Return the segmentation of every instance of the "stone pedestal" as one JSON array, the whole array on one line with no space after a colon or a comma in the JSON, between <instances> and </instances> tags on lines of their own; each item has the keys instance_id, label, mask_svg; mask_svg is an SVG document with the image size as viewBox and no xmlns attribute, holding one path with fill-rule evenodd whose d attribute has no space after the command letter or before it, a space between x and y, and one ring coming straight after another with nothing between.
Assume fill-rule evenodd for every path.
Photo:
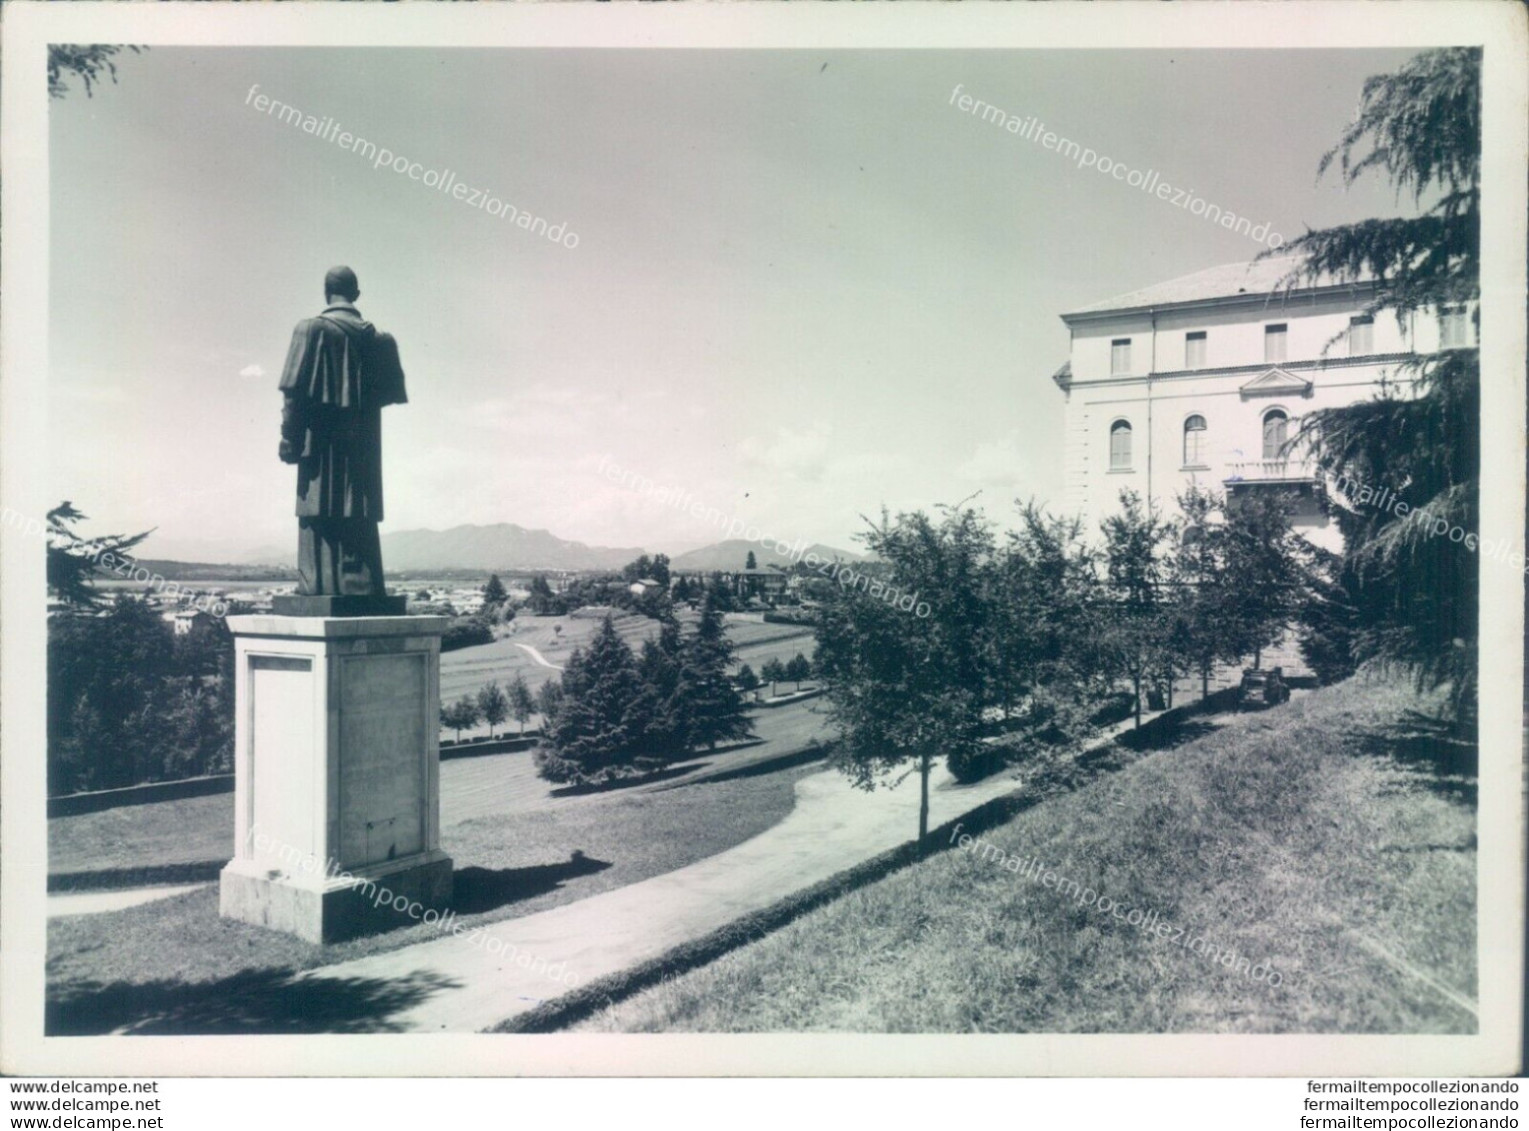
<instances>
[{"instance_id":1,"label":"stone pedestal","mask_svg":"<svg viewBox=\"0 0 1529 1131\"><path fill-rule=\"evenodd\" d=\"M221 873L220 914L299 935L313 942L329 942L420 920L424 911L446 912L451 898L452 862L439 848L439 643L449 619L423 616L310 617L250 615L228 617L236 647L236 856Z\"/></svg>"},{"instance_id":2,"label":"stone pedestal","mask_svg":"<svg viewBox=\"0 0 1529 1131\"><path fill-rule=\"evenodd\" d=\"M403 595L379 595L357 596L335 595L277 595L272 598L272 611L276 616L299 617L359 617L400 616L405 615L407 600Z\"/></svg>"}]
</instances>

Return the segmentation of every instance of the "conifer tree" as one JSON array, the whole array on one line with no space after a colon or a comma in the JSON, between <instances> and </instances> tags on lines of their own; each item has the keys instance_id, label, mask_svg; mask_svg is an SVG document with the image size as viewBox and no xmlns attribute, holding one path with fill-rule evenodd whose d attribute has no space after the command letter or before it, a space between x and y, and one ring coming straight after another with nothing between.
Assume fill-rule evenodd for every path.
<instances>
[{"instance_id":1,"label":"conifer tree","mask_svg":"<svg viewBox=\"0 0 1529 1131\"><path fill-rule=\"evenodd\" d=\"M483 603L485 611L493 609L507 601L509 596L508 592L497 574L492 574L483 587Z\"/></svg>"},{"instance_id":2,"label":"conifer tree","mask_svg":"<svg viewBox=\"0 0 1529 1131\"><path fill-rule=\"evenodd\" d=\"M73 533L74 524L88 517L66 500L46 514L46 573L49 592L64 604L77 609L99 608L100 598L90 581L96 572L106 569L99 562L108 554L122 555L148 538L152 530L133 535L109 535L86 540Z\"/></svg>"},{"instance_id":3,"label":"conifer tree","mask_svg":"<svg viewBox=\"0 0 1529 1131\"><path fill-rule=\"evenodd\" d=\"M542 729L544 734L549 733L553 720L559 709L564 697L562 680L556 676L545 681L538 690L535 697L537 713L542 716Z\"/></svg>"},{"instance_id":4,"label":"conifer tree","mask_svg":"<svg viewBox=\"0 0 1529 1131\"><path fill-rule=\"evenodd\" d=\"M600 783L633 774L648 724L641 714L643 700L640 678L631 650L618 634L611 617L607 616L586 650L575 650L562 677L563 699L554 716L545 744L537 750L536 761L541 776L555 782Z\"/></svg>"},{"instance_id":5,"label":"conifer tree","mask_svg":"<svg viewBox=\"0 0 1529 1131\"><path fill-rule=\"evenodd\" d=\"M648 765L656 766L678 759L692 748L690 706L683 692L684 651L679 623L671 613L662 620L658 638L645 640L638 663L642 700L640 711L647 724L642 743L642 753Z\"/></svg>"},{"instance_id":6,"label":"conifer tree","mask_svg":"<svg viewBox=\"0 0 1529 1131\"><path fill-rule=\"evenodd\" d=\"M1456 722L1463 727L1474 713L1477 664L1478 554L1437 536L1450 528L1479 533L1480 364L1473 334L1437 353L1417 355L1399 367L1401 377L1413 379L1413 396L1389 388L1373 400L1309 413L1291 446L1306 445L1326 474L1377 494L1386 488L1403 507L1368 507L1334 496L1360 632L1355 635L1358 657L1412 664L1421 687L1449 684ZM1374 219L1308 232L1281 251L1301 256L1287 283L1374 278L1377 288L1366 314L1392 313L1403 326L1413 319L1466 310L1479 298L1481 110L1481 48L1451 47L1421 52L1396 71L1367 79L1357 114L1319 164L1319 176L1336 163L1346 184L1377 171L1416 204L1430 202L1419 216Z\"/></svg>"},{"instance_id":7,"label":"conifer tree","mask_svg":"<svg viewBox=\"0 0 1529 1131\"><path fill-rule=\"evenodd\" d=\"M681 692L689 715L687 740L691 746L713 749L720 742L752 737L746 704L727 676L733 662L733 646L727 638L720 611L709 599L703 607L701 617L693 633L684 643L682 650Z\"/></svg>"}]
</instances>

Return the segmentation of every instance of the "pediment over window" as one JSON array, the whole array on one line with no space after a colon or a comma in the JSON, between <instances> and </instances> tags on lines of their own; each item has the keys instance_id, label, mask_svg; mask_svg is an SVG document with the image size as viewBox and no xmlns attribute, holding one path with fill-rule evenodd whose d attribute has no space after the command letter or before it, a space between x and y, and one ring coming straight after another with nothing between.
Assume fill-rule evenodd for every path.
<instances>
[{"instance_id":1,"label":"pediment over window","mask_svg":"<svg viewBox=\"0 0 1529 1131\"><path fill-rule=\"evenodd\" d=\"M1308 397L1312 394L1313 384L1280 367L1273 367L1241 386L1240 392L1243 399L1262 397Z\"/></svg>"}]
</instances>

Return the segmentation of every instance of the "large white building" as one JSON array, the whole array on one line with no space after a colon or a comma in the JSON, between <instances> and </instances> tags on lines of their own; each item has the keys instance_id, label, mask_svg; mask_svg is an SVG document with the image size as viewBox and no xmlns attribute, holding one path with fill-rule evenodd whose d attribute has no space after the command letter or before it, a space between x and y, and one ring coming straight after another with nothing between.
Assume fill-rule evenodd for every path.
<instances>
[{"instance_id":1,"label":"large white building","mask_svg":"<svg viewBox=\"0 0 1529 1131\"><path fill-rule=\"evenodd\" d=\"M1284 291L1277 286L1296 261L1288 257L1210 268L1061 315L1071 334L1070 358L1053 377L1067 399L1064 510L1082 514L1093 532L1101 519L1118 508L1121 489L1131 489L1172 514L1177 496L1193 483L1229 493L1275 485L1295 488L1304 498L1292 522L1312 541L1337 550L1340 541L1316 495L1322 486L1300 453L1282 454L1286 438L1295 434L1301 417L1313 410L1372 398L1387 381L1405 395L1409 385L1398 365L1415 353L1474 344L1471 319L1464 309L1408 317L1402 324L1388 311L1367 319L1361 313L1374 293L1372 283L1325 283Z\"/></svg>"}]
</instances>

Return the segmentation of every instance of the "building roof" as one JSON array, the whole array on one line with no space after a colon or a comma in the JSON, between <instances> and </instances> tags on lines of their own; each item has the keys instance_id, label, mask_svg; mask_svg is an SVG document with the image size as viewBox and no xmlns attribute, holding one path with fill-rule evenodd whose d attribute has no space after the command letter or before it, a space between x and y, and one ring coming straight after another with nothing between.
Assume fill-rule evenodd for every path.
<instances>
[{"instance_id":1,"label":"building roof","mask_svg":"<svg viewBox=\"0 0 1529 1131\"><path fill-rule=\"evenodd\" d=\"M1209 268L1122 294L1062 315L1064 319L1074 316L1200 302L1243 295L1254 296L1269 296L1281 289L1281 281L1302 262L1302 255L1273 256L1257 262L1241 261ZM1304 282L1296 289L1303 290L1340 285L1352 281L1325 274L1314 282Z\"/></svg>"}]
</instances>

